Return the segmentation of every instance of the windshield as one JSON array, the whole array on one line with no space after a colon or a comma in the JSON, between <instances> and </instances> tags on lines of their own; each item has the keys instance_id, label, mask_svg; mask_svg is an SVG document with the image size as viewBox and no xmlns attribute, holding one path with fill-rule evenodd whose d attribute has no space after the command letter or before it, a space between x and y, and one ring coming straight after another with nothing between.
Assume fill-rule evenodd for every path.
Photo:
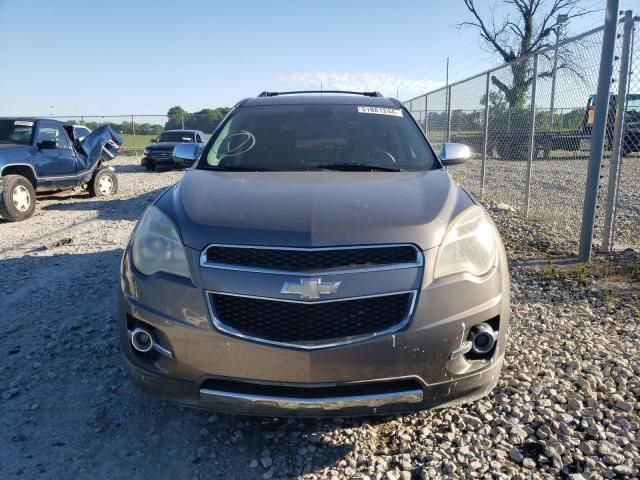
<instances>
[{"instance_id":1,"label":"windshield","mask_svg":"<svg viewBox=\"0 0 640 480\"><path fill-rule=\"evenodd\" d=\"M157 142L178 142L176 143L185 142L194 142L194 134L191 132L187 132L173 131L171 132L163 132L158 139Z\"/></svg>"},{"instance_id":2,"label":"windshield","mask_svg":"<svg viewBox=\"0 0 640 480\"><path fill-rule=\"evenodd\" d=\"M283 105L242 107L236 110L217 133L213 142L205 153L206 162L201 162L200 168L219 169L273 170L280 171L334 168L344 170L371 167L380 170L426 170L440 167L434 155L419 129L403 110L397 109L352 105L317 105Z\"/></svg>"},{"instance_id":3,"label":"windshield","mask_svg":"<svg viewBox=\"0 0 640 480\"><path fill-rule=\"evenodd\" d=\"M17 120L0 120L0 143L6 143L24 145L31 145L32 141L33 127L33 121Z\"/></svg>"}]
</instances>

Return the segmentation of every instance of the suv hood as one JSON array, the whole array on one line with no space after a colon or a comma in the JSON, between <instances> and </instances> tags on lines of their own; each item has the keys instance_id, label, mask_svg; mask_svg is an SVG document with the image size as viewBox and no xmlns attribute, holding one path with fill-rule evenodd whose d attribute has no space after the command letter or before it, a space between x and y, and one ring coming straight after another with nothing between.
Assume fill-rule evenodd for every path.
<instances>
[{"instance_id":1,"label":"suv hood","mask_svg":"<svg viewBox=\"0 0 640 480\"><path fill-rule=\"evenodd\" d=\"M219 172L200 170L191 170L157 202L157 206L167 213L180 228L184 244L199 251L211 243L304 247L401 243L413 243L424 249L433 248L441 243L446 228L454 216L474 202L444 170L393 173L383 172Z\"/></svg>"}]
</instances>

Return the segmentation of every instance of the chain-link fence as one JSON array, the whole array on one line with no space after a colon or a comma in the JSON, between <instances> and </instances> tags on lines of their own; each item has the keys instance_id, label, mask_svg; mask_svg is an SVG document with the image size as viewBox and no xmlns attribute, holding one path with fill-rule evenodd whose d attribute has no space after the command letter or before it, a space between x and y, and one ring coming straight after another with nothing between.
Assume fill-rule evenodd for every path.
<instances>
[{"instance_id":1,"label":"chain-link fence","mask_svg":"<svg viewBox=\"0 0 640 480\"><path fill-rule=\"evenodd\" d=\"M603 40L603 27L563 41L548 49L407 101L405 105L423 128L436 150L444 141L464 143L470 146L473 157L466 164L449 167L453 176L478 196L516 208L530 219L547 225L570 246L577 251L579 245L598 81ZM633 49L633 35L623 32L616 44L615 77L611 87L603 162L602 193L596 220L596 238L600 243L606 230L605 222L607 177L614 144L614 128L618 117L615 106L620 78L630 78L629 93L626 97L624 133L622 137L622 156L615 213L616 225L612 242L619 246L640 246L639 176L640 171L640 48ZM631 69L624 70L623 43L626 34L630 39ZM638 18L631 18L631 31L638 31Z\"/></svg>"},{"instance_id":2,"label":"chain-link fence","mask_svg":"<svg viewBox=\"0 0 640 480\"><path fill-rule=\"evenodd\" d=\"M179 129L188 129L204 131L206 139L213 132L223 116L219 113L204 114L194 113L187 113L183 115L168 116L164 115L89 115L63 116L51 115L46 117L57 119L71 124L85 126L91 130L107 124L120 133L123 139L123 154L141 154L143 149L161 134L164 130Z\"/></svg>"}]
</instances>

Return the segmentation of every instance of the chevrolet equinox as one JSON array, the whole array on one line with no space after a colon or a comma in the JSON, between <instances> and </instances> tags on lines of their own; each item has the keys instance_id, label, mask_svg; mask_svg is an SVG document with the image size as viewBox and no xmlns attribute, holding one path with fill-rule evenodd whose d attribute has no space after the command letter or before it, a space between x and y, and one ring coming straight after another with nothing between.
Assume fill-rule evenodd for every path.
<instances>
[{"instance_id":1,"label":"chevrolet equinox","mask_svg":"<svg viewBox=\"0 0 640 480\"><path fill-rule=\"evenodd\" d=\"M452 179L445 167L467 160L471 153L465 145L445 143L437 155L411 114L397 101L373 92L324 92L266 92L238 103L222 121L201 153L196 143L177 144L173 157L196 162L180 181L165 191L143 214L124 253L120 270L119 321L121 344L132 381L146 391L173 402L226 412L277 416L352 415L394 413L459 404L482 397L495 387L503 363L510 311L510 284L504 247L491 219L478 202Z\"/></svg>"}]
</instances>

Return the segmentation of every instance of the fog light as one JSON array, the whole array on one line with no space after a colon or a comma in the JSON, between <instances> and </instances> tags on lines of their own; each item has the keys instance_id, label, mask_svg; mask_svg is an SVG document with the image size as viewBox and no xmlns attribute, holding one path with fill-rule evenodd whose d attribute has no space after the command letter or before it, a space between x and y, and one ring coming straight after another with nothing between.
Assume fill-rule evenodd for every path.
<instances>
[{"instance_id":1,"label":"fog light","mask_svg":"<svg viewBox=\"0 0 640 480\"><path fill-rule=\"evenodd\" d=\"M154 343L153 338L149 332L144 329L140 328L136 328L131 334L131 342L134 348L141 353L145 353L150 351L154 347Z\"/></svg>"},{"instance_id":2,"label":"fog light","mask_svg":"<svg viewBox=\"0 0 640 480\"><path fill-rule=\"evenodd\" d=\"M480 355L485 354L491 351L495 345L499 333L493 329L488 323L482 323L473 327L469 335L469 340L472 346L471 350L475 353Z\"/></svg>"}]
</instances>

